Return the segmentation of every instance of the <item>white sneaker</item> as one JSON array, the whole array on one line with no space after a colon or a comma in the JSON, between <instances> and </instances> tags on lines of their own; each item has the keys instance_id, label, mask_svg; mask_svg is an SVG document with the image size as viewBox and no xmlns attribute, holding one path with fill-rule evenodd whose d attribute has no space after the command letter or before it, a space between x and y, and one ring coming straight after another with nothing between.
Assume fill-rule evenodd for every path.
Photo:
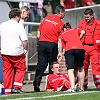
<instances>
[{"instance_id":1,"label":"white sneaker","mask_svg":"<svg viewBox=\"0 0 100 100\"><path fill-rule=\"evenodd\" d=\"M82 88L78 90L80 91L78 92L83 92L85 90Z\"/></svg>"},{"instance_id":2,"label":"white sneaker","mask_svg":"<svg viewBox=\"0 0 100 100\"><path fill-rule=\"evenodd\" d=\"M76 88L74 88L70 91L72 92L76 92Z\"/></svg>"},{"instance_id":3,"label":"white sneaker","mask_svg":"<svg viewBox=\"0 0 100 100\"><path fill-rule=\"evenodd\" d=\"M71 88L65 91L63 92L76 92L76 89L75 88L71 89Z\"/></svg>"}]
</instances>

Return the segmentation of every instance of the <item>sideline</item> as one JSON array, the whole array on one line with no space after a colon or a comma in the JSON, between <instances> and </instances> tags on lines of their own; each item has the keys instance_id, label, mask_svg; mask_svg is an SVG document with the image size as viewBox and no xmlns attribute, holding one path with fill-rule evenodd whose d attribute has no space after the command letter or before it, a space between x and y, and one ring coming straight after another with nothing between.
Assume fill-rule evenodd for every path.
<instances>
[{"instance_id":1,"label":"sideline","mask_svg":"<svg viewBox=\"0 0 100 100\"><path fill-rule=\"evenodd\" d=\"M57 97L61 96L59 97L64 96L70 95L68 96L73 95L84 94L91 93L100 92L98 91L85 91L87 92L83 91L85 92L80 92L72 93L66 92L67 93L69 94L60 94L47 96L35 97L30 97L22 98L10 99L6 99L9 100L30 100L38 98L48 98ZM65 92L64 92L64 93L65 93Z\"/></svg>"}]
</instances>

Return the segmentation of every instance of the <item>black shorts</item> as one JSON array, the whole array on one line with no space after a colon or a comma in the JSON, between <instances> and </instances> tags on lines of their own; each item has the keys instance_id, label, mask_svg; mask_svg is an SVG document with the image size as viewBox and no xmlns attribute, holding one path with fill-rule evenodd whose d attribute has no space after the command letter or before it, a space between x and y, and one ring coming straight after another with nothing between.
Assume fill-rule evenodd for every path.
<instances>
[{"instance_id":1,"label":"black shorts","mask_svg":"<svg viewBox=\"0 0 100 100\"><path fill-rule=\"evenodd\" d=\"M64 55L65 57L67 70L72 69L74 69L75 63L77 67L82 67L84 64L84 56L85 50L83 49L72 49L67 51L66 51Z\"/></svg>"}]
</instances>

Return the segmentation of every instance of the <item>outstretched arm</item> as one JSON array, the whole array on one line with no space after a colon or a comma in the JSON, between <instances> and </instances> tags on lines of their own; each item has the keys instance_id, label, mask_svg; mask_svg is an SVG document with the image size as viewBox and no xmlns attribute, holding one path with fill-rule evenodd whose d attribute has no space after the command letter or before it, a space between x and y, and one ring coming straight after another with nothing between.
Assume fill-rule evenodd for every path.
<instances>
[{"instance_id":1,"label":"outstretched arm","mask_svg":"<svg viewBox=\"0 0 100 100\"><path fill-rule=\"evenodd\" d=\"M64 8L65 6L64 5L64 1L66 0L60 0L60 6L61 4Z\"/></svg>"},{"instance_id":2,"label":"outstretched arm","mask_svg":"<svg viewBox=\"0 0 100 100\"><path fill-rule=\"evenodd\" d=\"M61 40L59 37L59 49L57 57L58 62L60 62L62 60L63 54L63 50Z\"/></svg>"}]
</instances>

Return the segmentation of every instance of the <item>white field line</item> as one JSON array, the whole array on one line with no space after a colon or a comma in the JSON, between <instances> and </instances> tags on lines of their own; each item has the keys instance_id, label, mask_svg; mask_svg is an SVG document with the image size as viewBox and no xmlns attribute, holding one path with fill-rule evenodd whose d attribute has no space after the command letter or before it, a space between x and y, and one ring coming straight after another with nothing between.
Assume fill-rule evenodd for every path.
<instances>
[{"instance_id":1,"label":"white field line","mask_svg":"<svg viewBox=\"0 0 100 100\"><path fill-rule=\"evenodd\" d=\"M9 100L30 100L38 98L50 98L55 97L68 96L73 95L84 94L91 93L100 92L98 91L87 91L85 92L86 91L82 92L71 93L65 92L69 94L59 94L55 95L45 96L41 97L43 96L39 97L30 97L22 98L10 99L6 99Z\"/></svg>"}]
</instances>

